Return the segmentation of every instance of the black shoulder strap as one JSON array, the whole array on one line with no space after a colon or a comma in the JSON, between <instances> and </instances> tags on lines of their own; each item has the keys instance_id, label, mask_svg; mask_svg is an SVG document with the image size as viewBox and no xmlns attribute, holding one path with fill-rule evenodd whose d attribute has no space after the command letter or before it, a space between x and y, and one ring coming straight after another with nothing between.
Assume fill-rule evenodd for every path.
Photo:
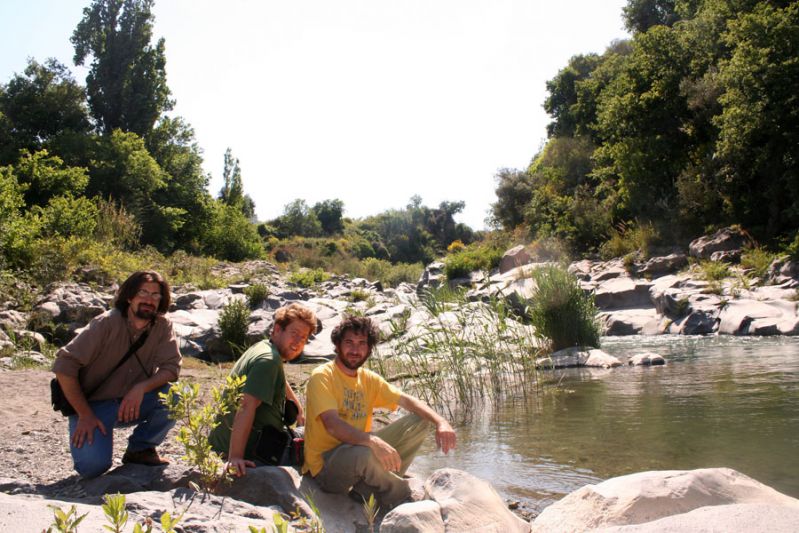
<instances>
[{"instance_id":1,"label":"black shoulder strap","mask_svg":"<svg viewBox=\"0 0 799 533\"><path fill-rule=\"evenodd\" d=\"M91 391L85 394L86 400L118 369L145 343L149 333L149 328L141 334L134 343L132 343L125 354L111 371L107 375L104 379L100 381L100 384ZM145 372L147 374L146 369Z\"/></svg>"}]
</instances>

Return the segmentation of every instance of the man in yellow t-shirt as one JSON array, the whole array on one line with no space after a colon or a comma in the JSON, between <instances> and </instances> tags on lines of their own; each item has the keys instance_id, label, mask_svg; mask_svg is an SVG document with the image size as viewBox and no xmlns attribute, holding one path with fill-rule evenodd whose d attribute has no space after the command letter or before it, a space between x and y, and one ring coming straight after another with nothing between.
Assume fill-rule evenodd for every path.
<instances>
[{"instance_id":1,"label":"man in yellow t-shirt","mask_svg":"<svg viewBox=\"0 0 799 533\"><path fill-rule=\"evenodd\" d=\"M394 506L411 496L408 481L402 477L423 442L430 424L435 426L437 446L446 453L455 447L456 437L451 425L425 403L404 393L370 370L362 368L378 339L378 330L368 317L347 317L332 331L331 338L336 348L336 359L314 370L308 382L306 393L305 463L302 470L311 474L324 491L339 493L350 491L357 498L366 498L373 493L383 506ZM376 432L371 433L372 409L383 407L394 410L398 405L411 413Z\"/></svg>"}]
</instances>

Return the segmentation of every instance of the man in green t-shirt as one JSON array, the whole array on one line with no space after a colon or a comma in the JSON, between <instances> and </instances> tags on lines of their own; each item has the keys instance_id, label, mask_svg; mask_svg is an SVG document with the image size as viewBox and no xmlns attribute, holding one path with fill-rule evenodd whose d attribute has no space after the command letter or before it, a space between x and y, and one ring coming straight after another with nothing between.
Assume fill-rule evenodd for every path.
<instances>
[{"instance_id":1,"label":"man in green t-shirt","mask_svg":"<svg viewBox=\"0 0 799 533\"><path fill-rule=\"evenodd\" d=\"M285 378L283 363L294 359L301 354L309 337L316 329L316 317L311 310L298 304L292 304L275 311L275 323L269 341L263 340L250 347L239 359L231 371L232 376L246 376L240 408L220 420L220 424L209 434L209 441L213 449L227 458L228 468L237 476L245 475L247 467L256 467L256 461L266 464L275 462L269 457L264 457L264 449L269 447L270 438L284 430L284 411L287 398L296 404L298 409L297 424L304 424L303 410L297 397Z\"/></svg>"}]
</instances>

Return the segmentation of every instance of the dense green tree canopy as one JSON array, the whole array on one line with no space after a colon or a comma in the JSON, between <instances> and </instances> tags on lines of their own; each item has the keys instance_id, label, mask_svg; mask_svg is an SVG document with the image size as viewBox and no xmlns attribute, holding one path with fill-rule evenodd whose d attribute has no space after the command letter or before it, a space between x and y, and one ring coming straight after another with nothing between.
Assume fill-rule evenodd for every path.
<instances>
[{"instance_id":1,"label":"dense green tree canopy","mask_svg":"<svg viewBox=\"0 0 799 533\"><path fill-rule=\"evenodd\" d=\"M151 43L153 19L152 11L153 0L94 0L90 6L84 9L84 15L73 34L71 40L75 48L74 60L76 65L83 65L91 57L90 71L87 78L88 100L92 115L101 131L107 135L117 129L147 137L162 114L173 107L166 81L165 62L165 43L163 37L153 47Z\"/></svg>"},{"instance_id":2,"label":"dense green tree canopy","mask_svg":"<svg viewBox=\"0 0 799 533\"><path fill-rule=\"evenodd\" d=\"M48 147L60 137L71 135L85 135L91 130L85 100L85 90L77 84L66 67L53 59L48 59L43 65L30 58L23 75L15 74L9 82L0 88L0 132L5 130L5 140L0 137L0 164L9 164L15 162L19 155L19 150L25 149L34 152Z\"/></svg>"},{"instance_id":3,"label":"dense green tree canopy","mask_svg":"<svg viewBox=\"0 0 799 533\"><path fill-rule=\"evenodd\" d=\"M624 11L625 24L634 32L631 41L612 43L603 55L575 56L547 85L550 94L544 106L554 119L548 128L550 138L545 148L526 171L504 170L498 176L497 201L492 207L494 219L508 230L523 222L533 236L558 236L578 252L595 249L619 227L651 226L667 241L693 238L710 227L739 222L762 240L790 239L799 223L799 115L799 104L795 88L799 82L799 3L786 1L731 0L630 0Z\"/></svg>"}]
</instances>

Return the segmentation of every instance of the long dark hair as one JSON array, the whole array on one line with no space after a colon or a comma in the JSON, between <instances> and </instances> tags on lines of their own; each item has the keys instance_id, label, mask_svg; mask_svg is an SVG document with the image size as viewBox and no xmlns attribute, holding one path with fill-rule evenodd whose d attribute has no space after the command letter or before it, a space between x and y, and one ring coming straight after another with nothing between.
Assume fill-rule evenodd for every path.
<instances>
[{"instance_id":1,"label":"long dark hair","mask_svg":"<svg viewBox=\"0 0 799 533\"><path fill-rule=\"evenodd\" d=\"M144 283L151 282L159 283L161 298L157 310L157 314L164 314L168 311L171 300L169 284L160 273L153 271L139 271L134 273L125 280L118 290L114 305L123 315L126 315L130 304L129 301L135 297L138 291Z\"/></svg>"}]
</instances>

